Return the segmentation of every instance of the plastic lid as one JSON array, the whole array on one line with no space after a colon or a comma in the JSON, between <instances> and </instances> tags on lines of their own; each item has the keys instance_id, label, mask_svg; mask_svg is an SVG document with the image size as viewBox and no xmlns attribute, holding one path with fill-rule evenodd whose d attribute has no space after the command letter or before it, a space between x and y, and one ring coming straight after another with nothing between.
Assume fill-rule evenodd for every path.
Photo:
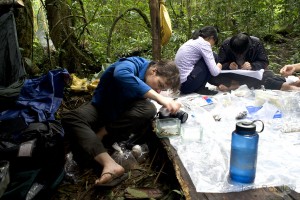
<instances>
[{"instance_id":1,"label":"plastic lid","mask_svg":"<svg viewBox=\"0 0 300 200\"><path fill-rule=\"evenodd\" d=\"M243 131L247 131L249 135L249 132L252 132L254 134L256 131L256 125L252 122L240 122L236 123L236 131L238 132Z\"/></svg>"},{"instance_id":2,"label":"plastic lid","mask_svg":"<svg viewBox=\"0 0 300 200\"><path fill-rule=\"evenodd\" d=\"M186 122L188 118L188 114L187 113L183 113L182 120L181 118L181 123L185 123Z\"/></svg>"}]
</instances>

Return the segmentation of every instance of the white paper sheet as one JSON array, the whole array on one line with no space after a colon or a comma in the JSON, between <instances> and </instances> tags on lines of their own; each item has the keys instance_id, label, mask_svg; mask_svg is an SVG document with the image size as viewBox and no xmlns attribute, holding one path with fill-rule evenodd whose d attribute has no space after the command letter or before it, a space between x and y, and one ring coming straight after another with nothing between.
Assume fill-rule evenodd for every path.
<instances>
[{"instance_id":1,"label":"white paper sheet","mask_svg":"<svg viewBox=\"0 0 300 200\"><path fill-rule=\"evenodd\" d=\"M264 69L262 69L260 70L255 71L251 70L221 70L221 73L231 73L247 76L255 78L259 80L262 80L263 74L264 73Z\"/></svg>"}]
</instances>

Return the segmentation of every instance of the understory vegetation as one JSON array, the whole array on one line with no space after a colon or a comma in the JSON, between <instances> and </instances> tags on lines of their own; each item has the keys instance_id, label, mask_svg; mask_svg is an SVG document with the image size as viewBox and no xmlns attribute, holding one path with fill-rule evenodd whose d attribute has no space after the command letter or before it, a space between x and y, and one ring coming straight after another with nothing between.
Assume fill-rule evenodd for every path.
<instances>
[{"instance_id":1,"label":"understory vegetation","mask_svg":"<svg viewBox=\"0 0 300 200\"><path fill-rule=\"evenodd\" d=\"M288 63L300 62L299 50L300 46L299 34L300 28L300 2L296 0L257 0L253 1L243 0L236 0L224 1L216 0L212 1L184 0L176 0L174 1L166 0L165 5L171 20L172 28L172 35L168 43L162 47L161 52L162 58L173 59L177 50L184 42L190 38L192 32L197 29L207 25L212 25L218 27L220 40L221 42L228 37L240 32L246 32L251 35L258 37L262 40L269 54L270 62L270 68L276 72L281 65ZM51 17L45 18L49 11L45 9L39 0L33 0L34 12L34 16L39 28L45 32L45 36L51 36L52 30L68 19L67 25L72 31L77 46L88 55L92 55L92 63L68 63L68 66L61 66L80 74L85 73L93 73L98 72L104 67L113 62L120 57L137 55L152 59L152 45L151 30L149 27L150 19L149 0L141 0L95 1L87 0L71 1L63 0L59 1L62 5L67 5L69 15L64 17L50 30L48 24L53 23ZM41 68L49 62L45 62L50 56L42 52L46 47L41 44L41 39L36 38L34 44L33 63ZM55 52L52 56L62 60L62 55L67 53L63 46L55 46ZM281 56L278 52L285 54L285 50L294 52L289 52L285 55ZM218 52L218 45L213 49ZM53 37L54 44L58 44ZM68 54L69 57L76 54Z\"/></svg>"},{"instance_id":2,"label":"understory vegetation","mask_svg":"<svg viewBox=\"0 0 300 200\"><path fill-rule=\"evenodd\" d=\"M151 31L149 27L150 19L149 0L121 0L113 1L75 0L71 1L65 0L55 1L32 0L35 21L33 47L30 66L39 68L42 73L50 68L63 67L77 74L83 78L100 71L120 57L136 55L152 59L152 42ZM218 27L220 40L219 45L225 39L241 31L260 38L263 42L268 54L270 63L268 67L276 72L284 65L300 62L300 0L231 0L227 1L215 0L208 1L202 0L166 0L165 4L172 23L172 35L169 41L161 50L162 58L173 59L179 47L190 38L193 31L204 26L211 25ZM125 190L129 186L157 188L164 193L162 199L184 199L172 165L168 160L167 156L162 154L166 150L153 141L159 147L157 151L153 150L147 162L142 165L140 170L134 171L131 179L111 190L103 190L99 188L95 188L93 183L100 174L90 169L85 170L78 174L76 184L65 180L60 186L56 194L52 199L124 199ZM61 109L74 109L91 98L90 94L66 92ZM59 13L62 17L57 21L53 21L45 5L47 3L55 3L66 6L68 13ZM63 26L62 31L67 30L71 31L59 41L54 36L61 36L52 32L59 26ZM71 45L76 46L76 53L66 49L67 40L72 38ZM87 63L85 59L75 63L78 54L88 58L92 62ZM218 52L218 45L213 50Z\"/></svg>"}]
</instances>

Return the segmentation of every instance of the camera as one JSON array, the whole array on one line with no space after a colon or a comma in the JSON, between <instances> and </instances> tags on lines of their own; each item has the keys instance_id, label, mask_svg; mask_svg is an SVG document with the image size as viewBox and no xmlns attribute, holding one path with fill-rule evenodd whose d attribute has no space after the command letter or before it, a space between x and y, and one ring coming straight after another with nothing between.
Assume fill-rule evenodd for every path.
<instances>
[{"instance_id":1,"label":"camera","mask_svg":"<svg viewBox=\"0 0 300 200\"><path fill-rule=\"evenodd\" d=\"M159 111L158 113L158 117L159 119L172 118L177 118L182 122L180 123L185 123L188 118L188 113L184 112L186 111L179 110L177 113L171 114L166 108L162 107Z\"/></svg>"}]
</instances>

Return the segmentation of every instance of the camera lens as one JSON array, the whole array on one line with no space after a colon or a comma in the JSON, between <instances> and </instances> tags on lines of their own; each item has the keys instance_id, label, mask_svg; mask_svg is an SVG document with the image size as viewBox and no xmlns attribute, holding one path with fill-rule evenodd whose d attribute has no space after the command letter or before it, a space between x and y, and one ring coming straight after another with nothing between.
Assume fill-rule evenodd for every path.
<instances>
[{"instance_id":1,"label":"camera lens","mask_svg":"<svg viewBox=\"0 0 300 200\"><path fill-rule=\"evenodd\" d=\"M185 123L188 118L188 114L186 112L182 111L180 112L181 114L181 118L180 116L181 123Z\"/></svg>"},{"instance_id":2,"label":"camera lens","mask_svg":"<svg viewBox=\"0 0 300 200\"><path fill-rule=\"evenodd\" d=\"M164 113L160 112L158 112L158 117L159 119L172 118L177 118L182 122L180 123L185 123L188 118L188 113L185 112L180 110L180 112L179 110L176 114L164 115Z\"/></svg>"},{"instance_id":3,"label":"camera lens","mask_svg":"<svg viewBox=\"0 0 300 200\"><path fill-rule=\"evenodd\" d=\"M188 113L187 113L183 111L178 111L173 117L177 118L181 120L181 123L185 123L188 118Z\"/></svg>"}]
</instances>

